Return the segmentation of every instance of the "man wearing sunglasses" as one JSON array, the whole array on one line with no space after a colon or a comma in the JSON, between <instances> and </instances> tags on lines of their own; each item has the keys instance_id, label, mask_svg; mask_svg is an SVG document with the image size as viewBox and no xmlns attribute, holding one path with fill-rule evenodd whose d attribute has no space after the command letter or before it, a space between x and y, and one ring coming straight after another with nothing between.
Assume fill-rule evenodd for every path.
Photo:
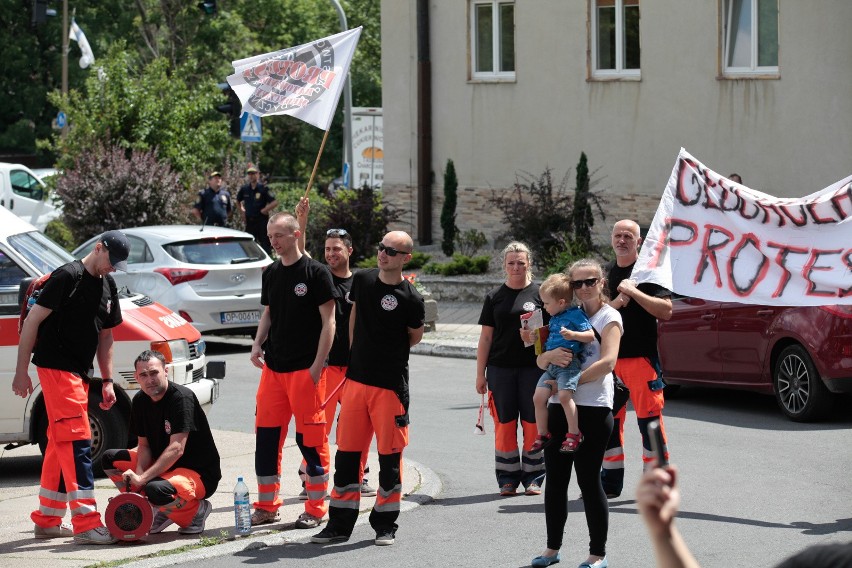
<instances>
[{"instance_id":1,"label":"man wearing sunglasses","mask_svg":"<svg viewBox=\"0 0 852 568\"><path fill-rule=\"evenodd\" d=\"M631 400L636 414L643 445L643 465L647 468L654 458L651 449L647 427L652 420L659 420L664 444L668 444L663 424L662 412L664 404L662 375L657 352L657 319L669 320L672 314L671 292L659 285L648 283L637 284L630 278L638 253L641 241L639 224L631 220L621 220L615 224L612 233L612 246L617 258L606 270L612 299L610 305L619 310L622 316L624 331L614 372L629 388ZM623 447L626 405L615 414L615 425L607 447L601 474L603 488L609 498L619 497L623 487L625 457ZM667 445L663 450L668 454Z\"/></svg>"},{"instance_id":2,"label":"man wearing sunglasses","mask_svg":"<svg viewBox=\"0 0 852 568\"><path fill-rule=\"evenodd\" d=\"M363 448L375 430L380 468L379 481L380 489L368 520L376 532L375 544L381 546L394 544L401 499L402 453L408 442L409 405L408 366L410 348L421 341L424 330L425 308L423 298L402 275L402 268L411 258L414 243L409 235L400 230L385 235L378 247L378 269L363 270L355 274L349 296L353 305L350 323L351 351L346 383L343 388L338 424L334 482L329 511L329 522L325 529L311 538L314 543L330 543L348 540L358 517L360 505L359 465Z\"/></svg>"}]
</instances>

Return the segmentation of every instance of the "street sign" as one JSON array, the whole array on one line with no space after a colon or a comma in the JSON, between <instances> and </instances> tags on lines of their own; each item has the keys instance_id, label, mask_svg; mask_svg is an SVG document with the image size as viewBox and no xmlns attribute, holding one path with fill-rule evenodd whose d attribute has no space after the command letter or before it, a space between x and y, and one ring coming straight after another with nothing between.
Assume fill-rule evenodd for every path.
<instances>
[{"instance_id":1,"label":"street sign","mask_svg":"<svg viewBox=\"0 0 852 568\"><path fill-rule=\"evenodd\" d=\"M249 113L243 113L240 119L240 123L241 141L246 142L262 142L261 121L260 117Z\"/></svg>"},{"instance_id":2,"label":"street sign","mask_svg":"<svg viewBox=\"0 0 852 568\"><path fill-rule=\"evenodd\" d=\"M350 169L350 165L347 161L343 165L343 170L342 174L343 186L345 188L349 188Z\"/></svg>"},{"instance_id":3,"label":"street sign","mask_svg":"<svg viewBox=\"0 0 852 568\"><path fill-rule=\"evenodd\" d=\"M57 114L56 119L56 127L61 129L65 127L66 126L66 122L67 120L66 115L63 111L59 111Z\"/></svg>"}]
</instances>

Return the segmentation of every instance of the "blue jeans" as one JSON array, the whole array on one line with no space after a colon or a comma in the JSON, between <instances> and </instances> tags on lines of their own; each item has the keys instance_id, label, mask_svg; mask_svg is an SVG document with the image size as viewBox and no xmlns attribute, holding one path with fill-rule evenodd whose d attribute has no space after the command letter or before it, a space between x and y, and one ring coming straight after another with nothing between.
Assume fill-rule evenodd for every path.
<instances>
[{"instance_id":1,"label":"blue jeans","mask_svg":"<svg viewBox=\"0 0 852 568\"><path fill-rule=\"evenodd\" d=\"M544 382L556 379L558 390L565 390L576 391L581 371L579 362L575 356L567 367L561 367L551 364L549 364L547 369L537 383L537 388L546 388L550 386Z\"/></svg>"}]
</instances>

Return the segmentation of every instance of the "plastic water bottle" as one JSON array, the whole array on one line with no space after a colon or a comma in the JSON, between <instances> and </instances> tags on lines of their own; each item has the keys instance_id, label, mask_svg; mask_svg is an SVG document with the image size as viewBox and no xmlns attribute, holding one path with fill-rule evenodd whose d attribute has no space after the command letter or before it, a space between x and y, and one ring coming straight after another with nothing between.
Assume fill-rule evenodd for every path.
<instances>
[{"instance_id":1,"label":"plastic water bottle","mask_svg":"<svg viewBox=\"0 0 852 568\"><path fill-rule=\"evenodd\" d=\"M249 490L242 477L240 476L234 489L235 534L240 535L250 534L251 530L251 518Z\"/></svg>"}]
</instances>

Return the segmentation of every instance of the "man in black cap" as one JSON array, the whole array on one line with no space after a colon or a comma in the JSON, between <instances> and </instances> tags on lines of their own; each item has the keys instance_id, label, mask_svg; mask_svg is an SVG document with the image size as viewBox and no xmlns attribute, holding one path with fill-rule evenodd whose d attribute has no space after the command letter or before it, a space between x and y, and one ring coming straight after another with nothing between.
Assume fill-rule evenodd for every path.
<instances>
[{"instance_id":1,"label":"man in black cap","mask_svg":"<svg viewBox=\"0 0 852 568\"><path fill-rule=\"evenodd\" d=\"M102 235L92 251L82 259L65 264L52 272L23 323L19 344L16 370L12 387L14 393L24 398L33 394L33 384L28 372L30 354L37 371L48 418L48 441L43 460L39 495L40 507L31 513L35 538L61 538L73 536L77 544L112 544L116 541L104 526L96 507L91 459L91 431L88 418L89 384L93 371L93 359L97 358L102 378L99 395L93 393L93 398L104 411L110 409L116 401L112 378L113 374L112 353L113 337L111 329L122 322L116 284L109 274L117 269L126 272L130 246L125 235L119 231L107 231ZM66 507L70 508L72 528L62 522Z\"/></svg>"},{"instance_id":2,"label":"man in black cap","mask_svg":"<svg viewBox=\"0 0 852 568\"><path fill-rule=\"evenodd\" d=\"M208 186L203 190L199 191L197 200L193 207L193 212L195 216L203 221L205 225L209 225L227 227L229 218L232 212L231 194L226 188L222 186L221 174L217 171L212 171L208 177Z\"/></svg>"},{"instance_id":3,"label":"man in black cap","mask_svg":"<svg viewBox=\"0 0 852 568\"><path fill-rule=\"evenodd\" d=\"M240 206L245 224L245 230L253 235L258 244L270 255L272 250L267 233L267 227L270 212L274 211L278 204L273 194L266 185L259 181L259 171L253 166L249 166L246 171L249 182L241 187L237 195L237 200Z\"/></svg>"}]
</instances>

